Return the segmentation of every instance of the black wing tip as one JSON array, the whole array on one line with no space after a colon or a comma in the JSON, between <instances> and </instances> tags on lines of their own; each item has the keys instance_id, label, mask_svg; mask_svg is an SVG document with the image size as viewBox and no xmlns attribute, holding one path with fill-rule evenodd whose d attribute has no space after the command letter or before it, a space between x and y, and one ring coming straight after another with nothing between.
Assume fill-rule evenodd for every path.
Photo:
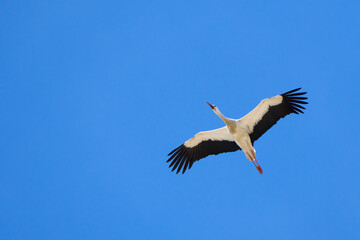
<instances>
[{"instance_id":1,"label":"black wing tip","mask_svg":"<svg viewBox=\"0 0 360 240\"><path fill-rule=\"evenodd\" d=\"M307 92L297 92L302 88L298 88L294 89L285 93L281 94L283 97L285 102L288 104L291 111L292 112L296 114L302 113L303 115L304 113L301 109L305 110L306 108L302 105L305 105L309 103L305 101L303 101L308 99L307 97L301 96L307 94Z\"/></svg>"},{"instance_id":2,"label":"black wing tip","mask_svg":"<svg viewBox=\"0 0 360 240\"><path fill-rule=\"evenodd\" d=\"M288 96L290 97L303 95L307 93L308 92L297 92L302 89L301 87L299 88L297 88L289 91L282 94L280 95L284 96Z\"/></svg>"},{"instance_id":3,"label":"black wing tip","mask_svg":"<svg viewBox=\"0 0 360 240\"><path fill-rule=\"evenodd\" d=\"M225 152L232 152L236 151L240 149L236 143L232 141L216 141L208 140L203 142L195 147L187 147L183 144L177 148L172 151L169 158L166 162L170 162L169 168L173 167L171 171L177 170L176 173L177 175L182 169L182 174L184 174L188 168L190 170L194 162L204 158L209 155L216 155ZM221 146L217 145L221 142Z\"/></svg>"},{"instance_id":4,"label":"black wing tip","mask_svg":"<svg viewBox=\"0 0 360 240\"><path fill-rule=\"evenodd\" d=\"M176 174L180 173L181 169L183 175L187 169L190 169L193 163L193 162L186 153L186 148L183 143L182 145L181 145L169 153L170 154L167 155L171 157L166 161L167 163L171 161L169 168L171 168L172 166L171 172L175 171L176 169Z\"/></svg>"},{"instance_id":5,"label":"black wing tip","mask_svg":"<svg viewBox=\"0 0 360 240\"><path fill-rule=\"evenodd\" d=\"M181 145L170 152L167 156L169 156L173 154L175 152L180 148L185 145L183 144Z\"/></svg>"},{"instance_id":6,"label":"black wing tip","mask_svg":"<svg viewBox=\"0 0 360 240\"><path fill-rule=\"evenodd\" d=\"M300 87L301 88L297 88L289 91L282 94L280 95L287 95L300 90L302 88Z\"/></svg>"}]
</instances>

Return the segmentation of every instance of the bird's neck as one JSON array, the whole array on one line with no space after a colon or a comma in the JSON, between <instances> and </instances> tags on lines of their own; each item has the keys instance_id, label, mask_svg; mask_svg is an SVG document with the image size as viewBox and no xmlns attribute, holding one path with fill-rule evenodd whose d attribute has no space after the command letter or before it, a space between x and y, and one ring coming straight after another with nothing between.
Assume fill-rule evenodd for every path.
<instances>
[{"instance_id":1,"label":"bird's neck","mask_svg":"<svg viewBox=\"0 0 360 240\"><path fill-rule=\"evenodd\" d=\"M215 113L224 121L227 126L231 125L231 120L223 115L218 109Z\"/></svg>"}]
</instances>

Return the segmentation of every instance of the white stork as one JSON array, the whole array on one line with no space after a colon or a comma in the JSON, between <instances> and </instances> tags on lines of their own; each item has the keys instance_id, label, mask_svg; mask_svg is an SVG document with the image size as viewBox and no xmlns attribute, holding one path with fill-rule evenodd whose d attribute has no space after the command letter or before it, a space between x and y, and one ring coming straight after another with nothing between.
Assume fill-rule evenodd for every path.
<instances>
[{"instance_id":1,"label":"white stork","mask_svg":"<svg viewBox=\"0 0 360 240\"><path fill-rule=\"evenodd\" d=\"M169 153L170 158L166 162L172 161L169 167L173 167L172 172L176 169L178 174L183 168L182 173L191 168L194 162L210 155L215 155L227 152L233 152L239 150L243 150L248 160L250 160L261 174L263 171L256 159L256 155L253 143L258 139L280 119L292 113L303 113L302 109L306 109L300 104L309 104L304 101L308 98L302 96L307 92L297 92L302 88L298 88L282 94L262 100L258 106L241 119L231 119L224 116L215 105L212 105L207 102L214 112L225 122L226 126L215 130L200 132L180 146Z\"/></svg>"}]
</instances>

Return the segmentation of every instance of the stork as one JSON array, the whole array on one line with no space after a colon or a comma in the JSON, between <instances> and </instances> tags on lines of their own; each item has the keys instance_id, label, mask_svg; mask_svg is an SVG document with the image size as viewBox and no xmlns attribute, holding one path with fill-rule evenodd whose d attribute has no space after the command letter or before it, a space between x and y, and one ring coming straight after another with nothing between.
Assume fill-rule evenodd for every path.
<instances>
[{"instance_id":1,"label":"stork","mask_svg":"<svg viewBox=\"0 0 360 240\"><path fill-rule=\"evenodd\" d=\"M227 152L233 152L239 150L243 150L247 159L253 163L261 175L263 173L262 169L256 158L256 152L253 146L254 142L260 138L264 133L277 123L278 120L292 113L298 114L304 112L300 109L306 109L301 105L309 103L303 101L308 98L303 96L307 92L297 92L302 88L298 88L282 94L262 100L253 110L243 117L239 119L233 119L225 117L216 106L206 102L211 108L224 122L226 126L215 130L199 132L193 137L172 151L168 154L169 158L167 162L171 162L168 168L172 167L172 171L177 169L176 173L182 172L184 174L186 170L191 168L194 162L211 155L215 155Z\"/></svg>"}]
</instances>

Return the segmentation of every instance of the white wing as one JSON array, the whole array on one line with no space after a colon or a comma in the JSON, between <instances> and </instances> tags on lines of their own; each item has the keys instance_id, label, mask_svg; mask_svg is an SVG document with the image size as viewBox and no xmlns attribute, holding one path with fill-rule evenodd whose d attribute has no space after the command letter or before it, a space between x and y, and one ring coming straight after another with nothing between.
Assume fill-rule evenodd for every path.
<instances>
[{"instance_id":1,"label":"white wing","mask_svg":"<svg viewBox=\"0 0 360 240\"><path fill-rule=\"evenodd\" d=\"M253 143L260 137L269 129L276 124L279 119L283 118L291 113L304 113L301 109L305 109L301 104L308 104L304 100L308 97L299 97L307 92L295 92L301 89L299 88L293 90L274 97L262 100L258 106L245 116L238 121L242 124L241 125L246 126L252 142Z\"/></svg>"},{"instance_id":2,"label":"white wing","mask_svg":"<svg viewBox=\"0 0 360 240\"><path fill-rule=\"evenodd\" d=\"M206 131L197 133L194 137L190 139L168 154L170 157L167 162L172 161L169 167L173 167L172 172L176 169L178 174L183 167L183 174L187 168L190 169L195 161L199 160L208 156L209 155L216 155L220 153L229 152L240 150L239 146L236 144L228 130L226 126L222 128L217 129L210 131Z\"/></svg>"},{"instance_id":3,"label":"white wing","mask_svg":"<svg viewBox=\"0 0 360 240\"><path fill-rule=\"evenodd\" d=\"M210 140L215 141L233 141L233 139L226 126L221 128L213 130L200 132L198 133L192 138L188 140L184 143L185 146L190 148L194 147L200 143L204 141Z\"/></svg>"}]
</instances>

